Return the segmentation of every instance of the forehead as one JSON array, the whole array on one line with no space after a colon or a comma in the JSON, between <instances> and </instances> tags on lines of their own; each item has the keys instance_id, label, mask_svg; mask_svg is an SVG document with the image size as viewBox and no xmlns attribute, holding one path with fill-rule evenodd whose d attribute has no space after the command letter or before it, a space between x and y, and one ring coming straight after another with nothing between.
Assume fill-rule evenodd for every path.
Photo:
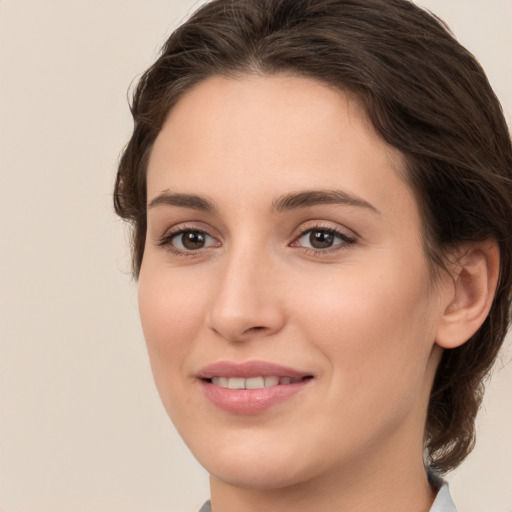
<instances>
[{"instance_id":1,"label":"forehead","mask_svg":"<svg viewBox=\"0 0 512 512\"><path fill-rule=\"evenodd\" d=\"M154 145L148 168L148 199L168 189L176 189L180 192L199 192L226 198L234 195L245 200L249 190L255 196L259 190L268 200L296 189L344 189L348 192L367 195L368 201L392 207L407 196L407 205L413 200L410 189L399 177L404 166L401 153L384 142L370 123L361 104L351 96L315 80L293 76L272 76L247 76L237 79L214 77L200 83L183 96L170 113Z\"/></svg>"},{"instance_id":2,"label":"forehead","mask_svg":"<svg viewBox=\"0 0 512 512\"><path fill-rule=\"evenodd\" d=\"M373 127L367 116L364 108L354 94L342 91L311 78L280 74L276 75L243 75L236 79L216 75L197 84L183 96L171 110L160 134L168 134L168 139L179 136L190 140L197 139L205 150L209 141L218 145L224 141L219 149L225 148L228 143L225 136L250 139L254 143L258 140L263 142L270 137L275 146L289 144L294 140L308 138L313 143L325 138L325 131L329 129L334 136L344 131L343 137L347 137L347 129L353 129L354 135L365 136L376 148L384 150L389 158L400 160L400 153L382 140ZM230 152L235 148L229 147Z\"/></svg>"}]
</instances>

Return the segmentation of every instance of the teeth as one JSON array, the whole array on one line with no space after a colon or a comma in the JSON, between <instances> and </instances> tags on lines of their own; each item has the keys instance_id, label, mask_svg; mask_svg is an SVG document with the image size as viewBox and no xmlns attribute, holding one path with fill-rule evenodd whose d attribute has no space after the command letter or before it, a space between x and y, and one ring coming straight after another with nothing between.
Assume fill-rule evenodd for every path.
<instances>
[{"instance_id":1,"label":"teeth","mask_svg":"<svg viewBox=\"0 0 512 512\"><path fill-rule=\"evenodd\" d=\"M245 383L246 379L242 378L229 378L228 381L228 388L231 389L245 389L246 387Z\"/></svg>"},{"instance_id":2,"label":"teeth","mask_svg":"<svg viewBox=\"0 0 512 512\"><path fill-rule=\"evenodd\" d=\"M252 378L247 378L245 382L245 388L248 389L260 389L265 387L264 377L254 377Z\"/></svg>"},{"instance_id":3,"label":"teeth","mask_svg":"<svg viewBox=\"0 0 512 512\"><path fill-rule=\"evenodd\" d=\"M229 378L225 377L214 377L210 380L214 385L235 390L246 389L260 389L266 387L272 387L278 385L288 384L298 382L302 380L301 378L297 378L293 379L290 377L266 376L267 377L258 376L245 379L246 378L234 377Z\"/></svg>"},{"instance_id":4,"label":"teeth","mask_svg":"<svg viewBox=\"0 0 512 512\"><path fill-rule=\"evenodd\" d=\"M216 384L222 387L228 388L229 386L229 379L225 377L216 377L217 381ZM212 380L213 382L213 379Z\"/></svg>"},{"instance_id":5,"label":"teeth","mask_svg":"<svg viewBox=\"0 0 512 512\"><path fill-rule=\"evenodd\" d=\"M279 384L279 377L269 376L271 377L265 377L264 379L264 383L265 387L270 387L275 386Z\"/></svg>"}]
</instances>

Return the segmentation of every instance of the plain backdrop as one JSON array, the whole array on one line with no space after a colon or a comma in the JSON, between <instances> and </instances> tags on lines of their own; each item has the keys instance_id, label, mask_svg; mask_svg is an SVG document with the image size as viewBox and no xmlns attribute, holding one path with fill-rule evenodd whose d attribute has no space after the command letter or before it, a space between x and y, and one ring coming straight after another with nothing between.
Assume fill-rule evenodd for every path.
<instances>
[{"instance_id":1,"label":"plain backdrop","mask_svg":"<svg viewBox=\"0 0 512 512\"><path fill-rule=\"evenodd\" d=\"M153 384L137 313L136 286L130 279L126 228L113 214L111 194L119 152L130 134L131 122L126 99L127 86L153 61L166 35L200 3L187 0L0 0L0 511L9 512L195 512L208 495L207 475L187 452L165 414ZM490 384L479 420L478 446L462 468L448 477L461 512L512 512L512 349L508 342ZM512 117L512 0L421 0L423 4L447 20L458 37L482 62L505 110L509 124Z\"/></svg>"}]
</instances>

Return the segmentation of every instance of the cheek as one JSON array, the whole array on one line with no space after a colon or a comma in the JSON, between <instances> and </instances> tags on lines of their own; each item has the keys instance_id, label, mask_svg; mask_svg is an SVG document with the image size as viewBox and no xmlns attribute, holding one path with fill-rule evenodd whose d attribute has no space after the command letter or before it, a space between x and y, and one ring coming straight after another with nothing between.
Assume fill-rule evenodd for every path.
<instances>
[{"instance_id":1,"label":"cheek","mask_svg":"<svg viewBox=\"0 0 512 512\"><path fill-rule=\"evenodd\" d=\"M403 268L415 268L414 259L410 258L408 267L399 264L380 260L380 265L353 267L327 279L317 279L317 283L327 283L323 286L311 284L306 289L315 289L315 293L302 295L302 305L303 313L299 318L310 319L308 325L303 324L303 329L309 331L309 337L329 359L335 379L332 383L342 389L348 386L357 393L375 392L379 395L378 388L383 385L391 387L421 386L434 338L435 312L430 308L429 299L428 280L422 260L417 259L418 273L405 275ZM378 268L387 268L384 274Z\"/></svg>"},{"instance_id":2,"label":"cheek","mask_svg":"<svg viewBox=\"0 0 512 512\"><path fill-rule=\"evenodd\" d=\"M145 339L156 384L159 391L163 392L173 378L182 377L182 365L203 322L204 314L199 295L188 282L182 283L178 276L171 277L164 272L153 272L143 268L140 275L138 295L140 316Z\"/></svg>"}]
</instances>

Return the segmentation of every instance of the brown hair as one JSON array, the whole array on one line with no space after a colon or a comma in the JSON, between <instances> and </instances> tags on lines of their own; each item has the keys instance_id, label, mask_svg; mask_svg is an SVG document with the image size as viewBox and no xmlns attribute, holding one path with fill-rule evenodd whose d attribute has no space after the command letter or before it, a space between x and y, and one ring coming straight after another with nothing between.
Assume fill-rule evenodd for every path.
<instances>
[{"instance_id":1,"label":"brown hair","mask_svg":"<svg viewBox=\"0 0 512 512\"><path fill-rule=\"evenodd\" d=\"M435 268L441 268L448 250L468 241L497 240L500 249L501 265L498 287L489 316L476 334L459 348L444 351L431 392L425 435L426 465L434 472L443 473L459 465L473 448L475 435L474 422L482 397L484 380L490 370L505 336L510 319L512 238L512 150L510 136L499 103L476 59L458 43L439 19L407 0L214 0L201 8L169 37L159 58L142 76L135 91L131 108L134 121L133 134L121 157L114 194L115 212L133 224L133 273L137 278L142 260L146 233L146 166L153 143L173 105L195 84L213 75L234 76L251 73L269 74L285 72L313 78L356 95L366 109L369 118L383 139L403 153L406 163L406 179L416 194L422 213L426 253Z\"/></svg>"}]
</instances>

